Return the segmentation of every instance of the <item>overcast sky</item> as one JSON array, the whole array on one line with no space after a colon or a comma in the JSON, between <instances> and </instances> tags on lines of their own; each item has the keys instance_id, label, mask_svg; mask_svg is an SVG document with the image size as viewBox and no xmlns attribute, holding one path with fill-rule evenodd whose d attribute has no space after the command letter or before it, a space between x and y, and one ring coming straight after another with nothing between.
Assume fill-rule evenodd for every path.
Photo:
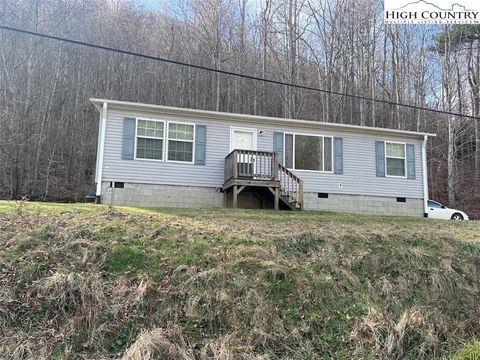
<instances>
[{"instance_id":1,"label":"overcast sky","mask_svg":"<svg viewBox=\"0 0 480 360\"><path fill-rule=\"evenodd\" d=\"M150 10L158 10L162 9L162 6L164 9L164 5L169 3L171 4L176 2L176 0L136 0L136 1L147 9ZM248 3L251 7L252 5L259 6L262 2L263 0L249 0Z\"/></svg>"},{"instance_id":2,"label":"overcast sky","mask_svg":"<svg viewBox=\"0 0 480 360\"><path fill-rule=\"evenodd\" d=\"M136 1L149 9L160 9L162 5L163 2L164 4L164 0L138 0Z\"/></svg>"}]
</instances>

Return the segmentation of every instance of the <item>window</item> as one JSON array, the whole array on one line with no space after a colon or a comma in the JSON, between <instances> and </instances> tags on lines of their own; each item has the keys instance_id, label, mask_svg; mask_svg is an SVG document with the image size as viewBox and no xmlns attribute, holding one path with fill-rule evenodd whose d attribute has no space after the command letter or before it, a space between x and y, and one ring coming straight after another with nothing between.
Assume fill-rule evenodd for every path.
<instances>
[{"instance_id":1,"label":"window","mask_svg":"<svg viewBox=\"0 0 480 360\"><path fill-rule=\"evenodd\" d=\"M194 125L189 124L177 123L168 123L168 161L193 162L193 154L194 132Z\"/></svg>"},{"instance_id":2,"label":"window","mask_svg":"<svg viewBox=\"0 0 480 360\"><path fill-rule=\"evenodd\" d=\"M403 143L385 142L385 150L386 172L386 176L402 177L406 177L406 157L405 144Z\"/></svg>"},{"instance_id":3,"label":"window","mask_svg":"<svg viewBox=\"0 0 480 360\"><path fill-rule=\"evenodd\" d=\"M293 135L291 134L285 134L285 166L288 168L293 168Z\"/></svg>"},{"instance_id":4,"label":"window","mask_svg":"<svg viewBox=\"0 0 480 360\"><path fill-rule=\"evenodd\" d=\"M294 156L296 169L313 170L323 170L323 138L319 137L311 136L299 135L295 135L295 156Z\"/></svg>"},{"instance_id":5,"label":"window","mask_svg":"<svg viewBox=\"0 0 480 360\"><path fill-rule=\"evenodd\" d=\"M137 119L136 130L136 135L135 158L138 159L163 160L185 162L193 163L193 153L195 132L193 124L189 124L172 122L166 122L159 120ZM164 153L167 147L166 156Z\"/></svg>"},{"instance_id":6,"label":"window","mask_svg":"<svg viewBox=\"0 0 480 360\"><path fill-rule=\"evenodd\" d=\"M324 137L324 171L332 171L332 138L330 137Z\"/></svg>"},{"instance_id":7,"label":"window","mask_svg":"<svg viewBox=\"0 0 480 360\"><path fill-rule=\"evenodd\" d=\"M428 207L433 208L441 208L444 206L442 205L441 204L431 200L428 200Z\"/></svg>"},{"instance_id":8,"label":"window","mask_svg":"<svg viewBox=\"0 0 480 360\"><path fill-rule=\"evenodd\" d=\"M137 120L136 139L136 158L145 159L163 160L163 156L164 122L152 120L139 119Z\"/></svg>"},{"instance_id":9,"label":"window","mask_svg":"<svg viewBox=\"0 0 480 360\"><path fill-rule=\"evenodd\" d=\"M406 198L404 197L397 197L396 200L398 202L406 203L404 202L406 202Z\"/></svg>"},{"instance_id":10,"label":"window","mask_svg":"<svg viewBox=\"0 0 480 360\"><path fill-rule=\"evenodd\" d=\"M333 142L331 137L317 136L313 135L291 134L285 134L285 167L298 170L309 170L331 172L333 167L333 151L332 146Z\"/></svg>"}]
</instances>

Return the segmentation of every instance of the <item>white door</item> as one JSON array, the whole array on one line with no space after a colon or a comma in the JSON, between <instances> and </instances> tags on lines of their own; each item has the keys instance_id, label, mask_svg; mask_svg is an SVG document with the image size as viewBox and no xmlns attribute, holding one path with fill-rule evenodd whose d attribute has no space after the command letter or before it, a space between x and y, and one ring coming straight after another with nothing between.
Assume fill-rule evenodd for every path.
<instances>
[{"instance_id":1,"label":"white door","mask_svg":"<svg viewBox=\"0 0 480 360\"><path fill-rule=\"evenodd\" d=\"M248 150L256 150L256 141L255 136L256 132L254 130L232 129L232 133L231 150L237 149Z\"/></svg>"},{"instance_id":2,"label":"white door","mask_svg":"<svg viewBox=\"0 0 480 360\"><path fill-rule=\"evenodd\" d=\"M236 149L241 150L249 150L256 151L256 129L240 128L231 128L231 151ZM255 159L255 155L245 154L237 154L238 173L248 177L254 177L256 172Z\"/></svg>"},{"instance_id":3,"label":"white door","mask_svg":"<svg viewBox=\"0 0 480 360\"><path fill-rule=\"evenodd\" d=\"M438 219L450 219L450 214L449 209L444 206L441 204L431 200L429 200L428 203L428 216L429 218Z\"/></svg>"}]
</instances>

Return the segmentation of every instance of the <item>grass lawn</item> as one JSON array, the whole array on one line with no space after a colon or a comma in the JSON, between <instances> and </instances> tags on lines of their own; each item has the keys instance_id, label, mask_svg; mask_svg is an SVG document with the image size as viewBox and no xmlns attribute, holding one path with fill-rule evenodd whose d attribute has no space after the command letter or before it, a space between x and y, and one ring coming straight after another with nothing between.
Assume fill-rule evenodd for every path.
<instances>
[{"instance_id":1,"label":"grass lawn","mask_svg":"<svg viewBox=\"0 0 480 360\"><path fill-rule=\"evenodd\" d=\"M322 212L279 212L256 210L210 210L116 208L113 213L103 206L87 204L55 204L0 201L0 353L12 359L88 359L111 358L138 359L415 359L468 359L467 355L479 351L480 325L480 222L437 221L420 218L376 216Z\"/></svg>"}]
</instances>

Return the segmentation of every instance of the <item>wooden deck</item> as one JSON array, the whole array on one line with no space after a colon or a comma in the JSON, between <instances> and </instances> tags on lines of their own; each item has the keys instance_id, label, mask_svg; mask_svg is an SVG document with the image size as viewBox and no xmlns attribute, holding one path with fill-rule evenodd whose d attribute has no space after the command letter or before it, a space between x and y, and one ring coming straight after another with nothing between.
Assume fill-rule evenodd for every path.
<instances>
[{"instance_id":1,"label":"wooden deck","mask_svg":"<svg viewBox=\"0 0 480 360\"><path fill-rule=\"evenodd\" d=\"M237 150L232 151L225 159L224 185L223 188L225 195L225 205L227 205L227 195L232 194L232 207L237 209L239 194L247 188L267 188L274 198L274 210L280 210L280 201L292 210L303 210L303 181L279 163L276 152L268 152L245 150Z\"/></svg>"}]
</instances>

